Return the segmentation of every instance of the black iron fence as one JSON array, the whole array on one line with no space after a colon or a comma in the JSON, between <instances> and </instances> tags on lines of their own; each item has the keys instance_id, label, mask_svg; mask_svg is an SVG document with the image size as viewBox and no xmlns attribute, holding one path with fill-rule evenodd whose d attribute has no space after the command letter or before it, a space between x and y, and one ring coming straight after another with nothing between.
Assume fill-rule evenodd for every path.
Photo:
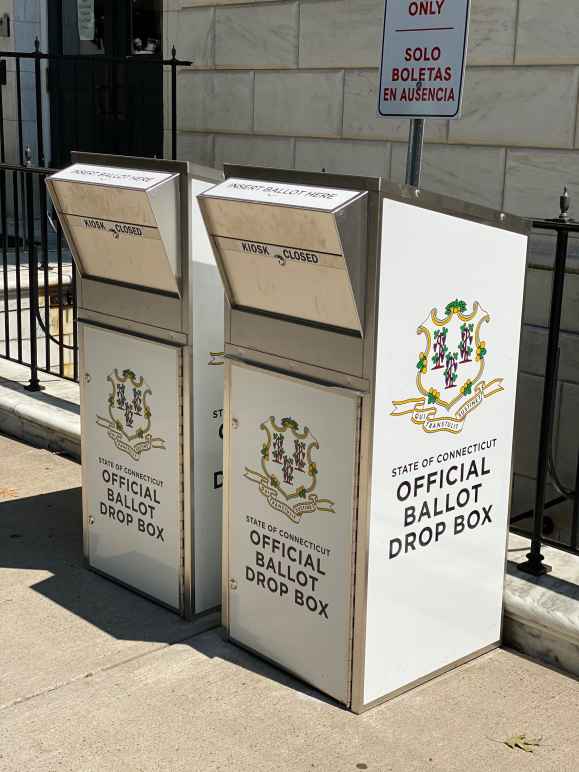
<instances>
[{"instance_id":1,"label":"black iron fence","mask_svg":"<svg viewBox=\"0 0 579 772\"><path fill-rule=\"evenodd\" d=\"M76 333L76 270L57 218L47 197L45 177L67 163L70 150L149 156L162 156L165 132L169 132L170 157L177 158L177 68L192 64L177 58L174 46L169 60L146 56L119 58L96 55L55 55L42 52L37 38L33 52L8 52L0 54L0 240L2 259L0 270L0 357L27 366L30 371L29 390L40 390L39 371L78 381L78 353ZM53 168L47 168L45 161L49 143ZM163 88L163 72L168 72L168 81ZM163 119L166 105L169 127Z\"/></svg>"},{"instance_id":2,"label":"black iron fence","mask_svg":"<svg viewBox=\"0 0 579 772\"><path fill-rule=\"evenodd\" d=\"M2 164L0 168L0 212L2 256L2 315L0 357L25 365L30 369L29 390L40 390L38 373L43 372L78 381L78 351L76 335L76 270L64 240L60 225L47 201L45 177L56 170L38 167Z\"/></svg>"},{"instance_id":3,"label":"black iron fence","mask_svg":"<svg viewBox=\"0 0 579 772\"><path fill-rule=\"evenodd\" d=\"M0 60L0 162L5 163L7 159L5 90L9 79L15 95L11 108L16 137L16 152L11 161L24 166L26 146L33 147L35 162L40 168L46 165L46 126L50 123L51 165L58 167L67 163L70 150L163 157L163 132L170 131L171 158L177 158L177 68L191 65L191 61L179 60L173 46L171 58L163 59L153 56L112 57L101 55L59 55L42 52L37 38L33 52L1 52ZM164 126L165 105L170 115L169 127ZM166 89L163 82L163 71L170 73ZM13 62L13 69L6 66Z\"/></svg>"},{"instance_id":4,"label":"black iron fence","mask_svg":"<svg viewBox=\"0 0 579 772\"><path fill-rule=\"evenodd\" d=\"M533 221L533 228L542 232L549 232L556 235L556 242L550 310L549 328L544 376L534 508L525 512L515 513L511 518L511 530L526 536L531 536L531 547L526 561L517 568L537 577L550 571L550 567L545 564L541 549L543 544L579 554L579 453L578 453L574 488L568 489L559 479L553 453L553 434L560 353L559 342L570 234L579 234L579 223L569 217L569 199L566 189L560 201L561 211L559 218ZM551 529L546 526L551 518L545 512L568 502L572 505L571 520L567 538L551 539L547 534ZM558 495L546 501L549 482ZM520 524L530 519L530 529L522 528Z\"/></svg>"}]
</instances>

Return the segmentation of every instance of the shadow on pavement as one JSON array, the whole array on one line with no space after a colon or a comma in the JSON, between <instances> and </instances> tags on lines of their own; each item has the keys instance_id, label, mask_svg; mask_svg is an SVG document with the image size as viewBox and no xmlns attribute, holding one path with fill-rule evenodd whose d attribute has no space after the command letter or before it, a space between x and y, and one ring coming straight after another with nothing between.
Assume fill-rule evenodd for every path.
<instances>
[{"instance_id":1,"label":"shadow on pavement","mask_svg":"<svg viewBox=\"0 0 579 772\"><path fill-rule=\"evenodd\" d=\"M82 541L82 516L81 487L26 498L0 501L0 575L6 568L18 573L7 582L0 580L0 588L5 595L10 593L9 583L18 588L28 587L64 609L117 639L171 644L179 642L210 659L217 658L274 681L314 699L341 708L338 703L251 653L228 642L222 628L200 633L198 624L187 622L175 614L89 570L84 563ZM47 578L37 579L37 572L52 574Z\"/></svg>"},{"instance_id":2,"label":"shadow on pavement","mask_svg":"<svg viewBox=\"0 0 579 772\"><path fill-rule=\"evenodd\" d=\"M29 586L36 592L117 639L170 643L182 640L195 633L194 624L185 621L177 615L126 589L90 571L84 563L82 541L82 514L81 487L20 499L10 499L0 502L0 572L7 568L20 573L8 575L10 583L17 582L19 586ZM37 581L36 572L49 572L52 576Z\"/></svg>"}]
</instances>

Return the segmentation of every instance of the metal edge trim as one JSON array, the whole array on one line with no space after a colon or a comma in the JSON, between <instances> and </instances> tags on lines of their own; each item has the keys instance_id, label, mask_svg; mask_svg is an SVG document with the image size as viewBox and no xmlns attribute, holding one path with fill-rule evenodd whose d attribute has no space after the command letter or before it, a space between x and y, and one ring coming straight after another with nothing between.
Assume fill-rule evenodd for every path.
<instances>
[{"instance_id":1,"label":"metal edge trim","mask_svg":"<svg viewBox=\"0 0 579 772\"><path fill-rule=\"evenodd\" d=\"M264 372L273 376L277 376L288 380L295 381L317 388L322 391L335 393L354 398L361 398L367 396L367 391L337 384L335 380L325 380L306 375L302 371L294 372L285 369L274 365L269 365L262 363L249 361L242 356L236 356L225 352L224 358L237 366L256 371Z\"/></svg>"},{"instance_id":2,"label":"metal edge trim","mask_svg":"<svg viewBox=\"0 0 579 772\"><path fill-rule=\"evenodd\" d=\"M375 397L375 373L377 357L377 330L379 315L379 298L382 234L382 199L379 191L368 196L368 217L367 240L368 267L366 291L366 333L364 353L364 375L371 385L370 391L362 405L362 423L360 437L360 467L358 497L358 516L356 536L356 553L353 622L352 701L353 705L362 704L363 698L365 667L369 550L373 464L373 432Z\"/></svg>"},{"instance_id":3,"label":"metal edge trim","mask_svg":"<svg viewBox=\"0 0 579 772\"><path fill-rule=\"evenodd\" d=\"M139 338L151 342L166 346L173 349L181 349L185 347L182 343L161 338L155 336L129 330L117 326L111 325L87 318L81 317L77 319L77 324L83 324L88 326L122 334L130 337Z\"/></svg>"},{"instance_id":4,"label":"metal edge trim","mask_svg":"<svg viewBox=\"0 0 579 772\"><path fill-rule=\"evenodd\" d=\"M504 568L502 580L501 597L503 597L508 563L508 547L510 532L510 523L514 483L514 455L516 438L514 429L515 423L516 396L518 391L520 355L524 330L524 311L527 293L527 266L526 259L523 268L523 287L521 311L519 335L519 340L517 352L515 374L515 381L513 385L513 393L515 396L515 400L512 418L512 437L510 461L508 474L509 486L507 505L507 516L505 540L504 553ZM505 606L503 601L501 608L501 614L499 630L500 641L502 644L504 632Z\"/></svg>"},{"instance_id":5,"label":"metal edge trim","mask_svg":"<svg viewBox=\"0 0 579 772\"><path fill-rule=\"evenodd\" d=\"M316 172L290 169L272 168L247 165L225 163L224 168L224 178L237 177L244 179L254 179L266 182L278 182L282 183L344 188L346 179L352 190L358 190L363 193L372 190L379 190L380 184L380 178L332 173ZM336 185L332 180L340 180ZM322 179L327 180L327 183L322 183Z\"/></svg>"},{"instance_id":6,"label":"metal edge trim","mask_svg":"<svg viewBox=\"0 0 579 772\"><path fill-rule=\"evenodd\" d=\"M453 197L406 185L391 182L381 177L365 177L333 173L311 172L250 166L235 164L224 164L224 178L235 177L264 181L309 184L320 186L358 189L362 191L379 191L383 197L465 219L477 221L490 226L525 234L529 232L531 226L529 221L518 216Z\"/></svg>"},{"instance_id":7,"label":"metal edge trim","mask_svg":"<svg viewBox=\"0 0 579 772\"><path fill-rule=\"evenodd\" d=\"M84 407L85 403L84 392L86 388L85 379L86 367L85 354L84 327L82 322L77 321L78 328L79 368L80 408L81 440L81 476L82 486L81 497L82 501L83 547L83 558L89 566L90 554L90 535L87 485L86 482L87 473L82 459L88 458L88 436L86 428L87 417Z\"/></svg>"},{"instance_id":8,"label":"metal edge trim","mask_svg":"<svg viewBox=\"0 0 579 772\"><path fill-rule=\"evenodd\" d=\"M222 526L222 593L221 616L222 624L225 628L228 636L230 628L229 621L229 521L231 488L230 483L230 466L232 422L231 409L231 362L226 360L224 364L224 403L223 470Z\"/></svg>"},{"instance_id":9,"label":"metal edge trim","mask_svg":"<svg viewBox=\"0 0 579 772\"><path fill-rule=\"evenodd\" d=\"M497 210L450 196L433 192L423 189L383 180L381 188L381 196L385 198L439 213L448 215L513 232L527 235L531 228L531 224L528 220L501 210Z\"/></svg>"}]
</instances>

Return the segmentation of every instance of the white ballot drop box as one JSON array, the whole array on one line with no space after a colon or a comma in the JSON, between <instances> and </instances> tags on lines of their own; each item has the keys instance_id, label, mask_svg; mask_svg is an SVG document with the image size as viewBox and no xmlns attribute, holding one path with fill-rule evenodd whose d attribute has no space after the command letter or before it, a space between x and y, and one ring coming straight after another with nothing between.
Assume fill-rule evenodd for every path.
<instances>
[{"instance_id":1,"label":"white ballot drop box","mask_svg":"<svg viewBox=\"0 0 579 772\"><path fill-rule=\"evenodd\" d=\"M89 567L189 617L216 608L220 603L222 476L223 348L223 289L195 196L224 177L213 170L178 162L74 153L72 165L47 178L48 188L80 275L78 287L84 547Z\"/></svg>"},{"instance_id":2,"label":"white ballot drop box","mask_svg":"<svg viewBox=\"0 0 579 772\"><path fill-rule=\"evenodd\" d=\"M515 217L376 179L226 166L225 181L199 195L199 201L226 291L225 355L223 621L230 638L306 681L358 713L500 644L502 602L511 479L511 455L527 237L526 224Z\"/></svg>"}]
</instances>

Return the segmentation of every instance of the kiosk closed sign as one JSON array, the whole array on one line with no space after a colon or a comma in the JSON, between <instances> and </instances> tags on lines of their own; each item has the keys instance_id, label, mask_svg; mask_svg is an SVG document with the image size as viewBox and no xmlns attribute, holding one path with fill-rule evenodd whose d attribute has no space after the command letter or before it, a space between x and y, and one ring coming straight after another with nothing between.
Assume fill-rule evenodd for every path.
<instances>
[{"instance_id":1,"label":"kiosk closed sign","mask_svg":"<svg viewBox=\"0 0 579 772\"><path fill-rule=\"evenodd\" d=\"M460 110L466 54L470 0L386 0L379 91L378 113L383 117L427 118L431 117L456 118Z\"/></svg>"}]
</instances>

